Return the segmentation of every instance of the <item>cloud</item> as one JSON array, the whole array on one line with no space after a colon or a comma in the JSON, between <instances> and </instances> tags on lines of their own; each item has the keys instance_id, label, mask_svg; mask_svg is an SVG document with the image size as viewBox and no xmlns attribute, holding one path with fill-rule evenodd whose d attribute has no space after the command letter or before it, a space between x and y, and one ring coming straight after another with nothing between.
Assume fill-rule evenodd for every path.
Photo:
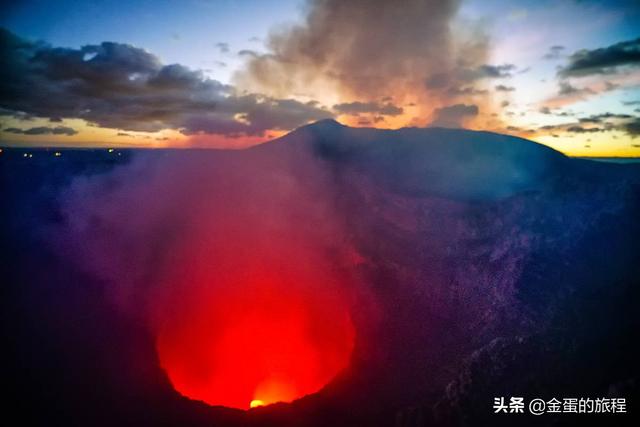
<instances>
[{"instance_id":1,"label":"cloud","mask_svg":"<svg viewBox=\"0 0 640 427\"><path fill-rule=\"evenodd\" d=\"M466 120L474 117L479 114L479 108L475 105L456 104L451 106L444 107L434 110L434 119L431 124L432 126L451 127L461 127Z\"/></svg>"},{"instance_id":2,"label":"cloud","mask_svg":"<svg viewBox=\"0 0 640 427\"><path fill-rule=\"evenodd\" d=\"M0 107L7 111L22 112L36 117L55 118L78 118L103 127L132 131L156 131L164 129L178 129L185 134L206 133L225 135L262 135L269 129L288 130L312 121L332 117L331 113L315 104L301 102L291 99L278 99L257 94L238 94L234 87L220 83L180 64L165 65L154 55L142 49L125 44L106 42L74 49L52 47L43 43L26 41L5 30L0 30L0 54L5 60L5 65L0 70Z\"/></svg>"},{"instance_id":3,"label":"cloud","mask_svg":"<svg viewBox=\"0 0 640 427\"><path fill-rule=\"evenodd\" d=\"M403 108L394 105L390 103L382 104L374 102L351 102L349 103L343 103L334 105L332 108L341 114L348 114L355 115L363 113L373 113L381 115L395 116L403 113Z\"/></svg>"},{"instance_id":4,"label":"cloud","mask_svg":"<svg viewBox=\"0 0 640 427\"><path fill-rule=\"evenodd\" d=\"M619 114L607 112L579 119L579 122L584 123L601 123L605 119L629 119L634 117L627 114Z\"/></svg>"},{"instance_id":5,"label":"cloud","mask_svg":"<svg viewBox=\"0 0 640 427\"><path fill-rule=\"evenodd\" d=\"M243 57L250 57L255 58L260 56L258 52L254 50L248 49L244 49L237 52L237 55Z\"/></svg>"},{"instance_id":6,"label":"cloud","mask_svg":"<svg viewBox=\"0 0 640 427\"><path fill-rule=\"evenodd\" d=\"M10 117L14 119L22 121L26 121L34 119L34 116L20 111L15 111L7 109L0 107L0 117ZM60 119L52 118L51 117L50 121L57 121ZM2 72L0 67L0 73Z\"/></svg>"},{"instance_id":7,"label":"cloud","mask_svg":"<svg viewBox=\"0 0 640 427\"><path fill-rule=\"evenodd\" d=\"M606 93L624 87L633 87L640 74L633 76L619 76L618 82L613 82L600 79L596 79L596 81L590 81L580 87L574 85L572 81L564 79L558 81L558 90L557 94L547 99L543 104L549 107L557 108L585 100L593 96Z\"/></svg>"},{"instance_id":8,"label":"cloud","mask_svg":"<svg viewBox=\"0 0 640 427\"><path fill-rule=\"evenodd\" d=\"M488 91L484 89L478 89L474 87L450 87L447 91L447 93L456 96L463 96L467 95L471 96L478 95L484 95L488 94Z\"/></svg>"},{"instance_id":9,"label":"cloud","mask_svg":"<svg viewBox=\"0 0 640 427\"><path fill-rule=\"evenodd\" d=\"M457 82L464 83L469 83L487 79L492 79L511 78L517 67L513 64L492 65L488 64L483 64L473 67L463 67L443 73L435 73L428 76L424 82L425 86L430 89L436 89L449 88L449 91L456 88L455 85Z\"/></svg>"},{"instance_id":10,"label":"cloud","mask_svg":"<svg viewBox=\"0 0 640 427\"><path fill-rule=\"evenodd\" d=\"M627 114L606 112L600 114L592 115L587 117L579 118L577 122L542 126L537 129L540 131L562 131L572 133L578 133L583 134L614 131L623 132L633 137L635 137L640 134L640 118ZM594 126L585 127L584 125L598 125Z\"/></svg>"},{"instance_id":11,"label":"cloud","mask_svg":"<svg viewBox=\"0 0 640 427\"><path fill-rule=\"evenodd\" d=\"M448 87L451 82L452 78L450 74L446 73L436 73L431 75L425 79L425 86L430 89L440 89Z\"/></svg>"},{"instance_id":12,"label":"cloud","mask_svg":"<svg viewBox=\"0 0 640 427\"><path fill-rule=\"evenodd\" d=\"M626 123L622 125L622 129L628 134L634 138L638 136L640 136L640 117L635 117L633 120Z\"/></svg>"},{"instance_id":13,"label":"cloud","mask_svg":"<svg viewBox=\"0 0 640 427\"><path fill-rule=\"evenodd\" d=\"M510 86L506 86L501 84L494 87L496 91L506 92L510 92L515 91L515 88Z\"/></svg>"},{"instance_id":14,"label":"cloud","mask_svg":"<svg viewBox=\"0 0 640 427\"><path fill-rule=\"evenodd\" d=\"M485 64L475 68L462 70L461 74L463 78L470 81L488 78L510 78L517 67L513 64L493 65Z\"/></svg>"},{"instance_id":15,"label":"cloud","mask_svg":"<svg viewBox=\"0 0 640 427\"><path fill-rule=\"evenodd\" d=\"M601 132L605 130L597 127L593 128L585 128L581 126L571 126L566 129L567 132L576 133L590 133Z\"/></svg>"},{"instance_id":16,"label":"cloud","mask_svg":"<svg viewBox=\"0 0 640 427\"><path fill-rule=\"evenodd\" d=\"M291 99L275 99L252 94L232 98L223 107L236 115L235 119L231 120L221 116L216 112L203 112L191 115L185 119L183 133L189 135L201 132L213 134L222 134L233 137L245 135L258 135L269 129L276 130L290 130L310 121L331 118L332 114L328 111L319 109L314 101L304 103Z\"/></svg>"},{"instance_id":17,"label":"cloud","mask_svg":"<svg viewBox=\"0 0 640 427\"><path fill-rule=\"evenodd\" d=\"M566 81L560 81L559 84L558 96L565 97L571 96L572 97L581 97L587 95L592 95L596 93L593 90L587 87L583 88L579 88L575 86L573 86L570 82Z\"/></svg>"},{"instance_id":18,"label":"cloud","mask_svg":"<svg viewBox=\"0 0 640 427\"><path fill-rule=\"evenodd\" d=\"M229 44L225 42L217 42L215 45L215 46L220 52L221 53L229 53L230 49Z\"/></svg>"},{"instance_id":19,"label":"cloud","mask_svg":"<svg viewBox=\"0 0 640 427\"><path fill-rule=\"evenodd\" d=\"M579 89L574 86L569 82L565 81L561 81L560 83L559 81L559 88L558 95L567 95L581 93L583 89Z\"/></svg>"},{"instance_id":20,"label":"cloud","mask_svg":"<svg viewBox=\"0 0 640 427\"><path fill-rule=\"evenodd\" d=\"M636 67L640 66L640 38L622 42L603 48L591 50L584 49L576 52L569 57L569 64L560 70L559 74L566 77L571 76L584 76L598 74L612 74L617 72L620 67L629 66Z\"/></svg>"},{"instance_id":21,"label":"cloud","mask_svg":"<svg viewBox=\"0 0 640 427\"><path fill-rule=\"evenodd\" d=\"M308 2L303 23L275 29L266 42L267 53L259 54L254 52L246 55L246 67L235 74L235 81L239 87L276 96L288 93L306 94L318 98L327 93L337 94L342 103L359 102L375 102L391 92L397 102L403 104L416 103L415 118L426 120L433 108L463 101L457 97L468 95L448 92L449 88L463 87L463 83L487 77L506 77L513 68L510 64L497 66L485 65L488 55L488 40L480 26L470 24L458 29L455 20L461 2L457 0L407 0L399 4L381 0L312 0Z\"/></svg>"},{"instance_id":22,"label":"cloud","mask_svg":"<svg viewBox=\"0 0 640 427\"><path fill-rule=\"evenodd\" d=\"M549 48L549 50L542 58L546 60L555 60L560 58L566 49L564 46L558 45L554 45Z\"/></svg>"},{"instance_id":23,"label":"cloud","mask_svg":"<svg viewBox=\"0 0 640 427\"><path fill-rule=\"evenodd\" d=\"M65 135L70 136L74 135L79 132L74 129L69 127L61 126L55 127L34 127L27 129L21 129L12 127L4 129L4 132L17 134L32 135Z\"/></svg>"}]
</instances>

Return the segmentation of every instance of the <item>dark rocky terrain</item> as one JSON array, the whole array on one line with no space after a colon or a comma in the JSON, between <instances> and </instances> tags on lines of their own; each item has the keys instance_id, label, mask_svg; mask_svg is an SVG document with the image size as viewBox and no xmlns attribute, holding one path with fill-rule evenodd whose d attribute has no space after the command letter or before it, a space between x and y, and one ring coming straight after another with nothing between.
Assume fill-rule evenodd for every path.
<instances>
[{"instance_id":1,"label":"dark rocky terrain","mask_svg":"<svg viewBox=\"0 0 640 427\"><path fill-rule=\"evenodd\" d=\"M639 350L636 343L640 317L640 165L605 163L570 158L531 141L485 132L434 128L391 131L347 128L330 120L300 128L287 136L248 150L227 152L208 150L61 150L58 158L49 150L6 149L0 154L1 248L5 390L10 390L8 408L28 425L106 425L395 426L572 425L596 421L608 425L628 425L637 411ZM231 169L262 177L285 176L313 198L321 197L340 226L342 240L353 252L348 273L362 283L360 298L351 309L358 336L351 366L324 389L290 404L278 404L246 412L214 407L184 398L175 392L158 364L153 335L138 315L115 305L108 295L109 281L85 268L78 258L58 248L88 238L69 225L80 205L68 205L68 192L88 181L117 196L135 175L144 181L147 165L192 184L201 197L208 197L210 170ZM553 397L626 397L629 414L591 417L584 415L493 415L494 396ZM159 242L148 241L149 251Z\"/></svg>"}]
</instances>

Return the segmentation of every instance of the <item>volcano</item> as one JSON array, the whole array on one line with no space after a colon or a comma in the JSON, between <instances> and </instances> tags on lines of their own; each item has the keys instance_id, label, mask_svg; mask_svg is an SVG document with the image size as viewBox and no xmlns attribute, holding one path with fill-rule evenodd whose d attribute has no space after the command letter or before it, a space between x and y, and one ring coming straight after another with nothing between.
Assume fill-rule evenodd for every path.
<instances>
[{"instance_id":1,"label":"volcano","mask_svg":"<svg viewBox=\"0 0 640 427\"><path fill-rule=\"evenodd\" d=\"M498 424L491 406L494 397L638 396L638 351L631 338L639 326L637 245L640 240L640 169L637 164L605 163L572 158L531 141L495 133L443 128L370 129L346 127L334 121L321 121L295 130L282 138L245 150L120 150L120 157L103 150L62 150L61 157L40 149L30 159L19 149L5 149L0 158L2 195L7 201L1 224L6 331L10 331L8 388L29 422L68 425L228 425L393 426ZM543 421L556 426L559 418L549 413ZM617 425L630 421L618 413Z\"/></svg>"}]
</instances>

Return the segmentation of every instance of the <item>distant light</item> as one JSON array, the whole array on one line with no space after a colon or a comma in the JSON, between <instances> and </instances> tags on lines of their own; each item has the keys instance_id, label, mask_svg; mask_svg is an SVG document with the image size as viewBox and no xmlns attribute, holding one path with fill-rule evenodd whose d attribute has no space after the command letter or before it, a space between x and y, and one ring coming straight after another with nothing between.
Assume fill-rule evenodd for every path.
<instances>
[{"instance_id":1,"label":"distant light","mask_svg":"<svg viewBox=\"0 0 640 427\"><path fill-rule=\"evenodd\" d=\"M250 408L254 408L262 406L264 406L264 402L261 400L257 399L250 401Z\"/></svg>"},{"instance_id":2,"label":"distant light","mask_svg":"<svg viewBox=\"0 0 640 427\"><path fill-rule=\"evenodd\" d=\"M55 152L54 155L55 157L59 157L61 156L61 152Z\"/></svg>"},{"instance_id":3,"label":"distant light","mask_svg":"<svg viewBox=\"0 0 640 427\"><path fill-rule=\"evenodd\" d=\"M108 151L109 153L113 153L114 151L114 149L113 148L109 148Z\"/></svg>"},{"instance_id":4,"label":"distant light","mask_svg":"<svg viewBox=\"0 0 640 427\"><path fill-rule=\"evenodd\" d=\"M28 156L30 158L34 157L32 156L34 155L30 153Z\"/></svg>"},{"instance_id":5,"label":"distant light","mask_svg":"<svg viewBox=\"0 0 640 427\"><path fill-rule=\"evenodd\" d=\"M27 158L25 157L28 157L28 153L24 153L23 156L23 157Z\"/></svg>"}]
</instances>

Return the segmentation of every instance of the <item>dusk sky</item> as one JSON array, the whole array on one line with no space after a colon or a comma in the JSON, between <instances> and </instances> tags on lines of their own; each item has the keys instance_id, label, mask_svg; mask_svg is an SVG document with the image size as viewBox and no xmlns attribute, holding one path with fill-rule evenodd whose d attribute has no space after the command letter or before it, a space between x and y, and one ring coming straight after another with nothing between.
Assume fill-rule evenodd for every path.
<instances>
[{"instance_id":1,"label":"dusk sky","mask_svg":"<svg viewBox=\"0 0 640 427\"><path fill-rule=\"evenodd\" d=\"M331 117L349 126L392 128L408 126L462 127L511 134L537 141L574 156L640 156L640 3L636 1L578 1L432 0L397 2L382 1L296 0L230 1L216 0L49 1L30 1L5 4L0 15L0 50L4 61L0 71L0 144L4 146L45 146L244 147L271 139L310 122Z\"/></svg>"}]
</instances>

